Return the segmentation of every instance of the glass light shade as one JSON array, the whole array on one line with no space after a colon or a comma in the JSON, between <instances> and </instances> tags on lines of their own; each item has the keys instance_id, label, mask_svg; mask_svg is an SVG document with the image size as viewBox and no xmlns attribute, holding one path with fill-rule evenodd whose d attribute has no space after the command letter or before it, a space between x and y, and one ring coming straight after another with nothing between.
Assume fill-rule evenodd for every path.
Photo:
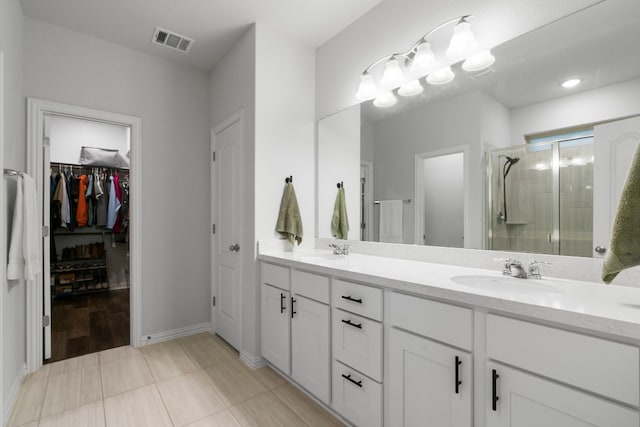
<instances>
[{"instance_id":1,"label":"glass light shade","mask_svg":"<svg viewBox=\"0 0 640 427\"><path fill-rule=\"evenodd\" d=\"M394 94L390 91L383 91L376 97L373 103L376 107L385 108L393 106L397 103L397 99Z\"/></svg>"},{"instance_id":2,"label":"glass light shade","mask_svg":"<svg viewBox=\"0 0 640 427\"><path fill-rule=\"evenodd\" d=\"M471 52L476 46L477 42L468 22L463 20L464 21L458 23L454 28L454 32L450 41L449 46L445 53L449 58L456 58L463 57L471 53Z\"/></svg>"},{"instance_id":3,"label":"glass light shade","mask_svg":"<svg viewBox=\"0 0 640 427\"><path fill-rule=\"evenodd\" d=\"M490 50L486 50L475 55L467 59L463 62L462 67L465 71L472 72L479 71L485 69L489 67L495 62L495 58L492 54Z\"/></svg>"},{"instance_id":4,"label":"glass light shade","mask_svg":"<svg viewBox=\"0 0 640 427\"><path fill-rule=\"evenodd\" d=\"M376 97L377 89L372 75L368 73L362 74L356 97L360 101L365 101L373 99Z\"/></svg>"},{"instance_id":5,"label":"glass light shade","mask_svg":"<svg viewBox=\"0 0 640 427\"><path fill-rule=\"evenodd\" d=\"M397 59L391 58L386 64L384 72L381 80L380 81L380 86L385 89L393 89L399 86L403 83L403 72Z\"/></svg>"},{"instance_id":6,"label":"glass light shade","mask_svg":"<svg viewBox=\"0 0 640 427\"><path fill-rule=\"evenodd\" d=\"M398 90L398 94L405 97L418 95L418 94L422 93L424 89L417 78L416 80L412 80L402 85Z\"/></svg>"},{"instance_id":7,"label":"glass light shade","mask_svg":"<svg viewBox=\"0 0 640 427\"><path fill-rule=\"evenodd\" d=\"M438 68L437 62L431 48L431 44L427 42L423 42L416 48L416 52L411 65L411 71L414 76L420 76L425 75L431 71Z\"/></svg>"},{"instance_id":8,"label":"glass light shade","mask_svg":"<svg viewBox=\"0 0 640 427\"><path fill-rule=\"evenodd\" d=\"M435 72L430 74L426 79L429 84L434 85L441 85L446 84L452 81L456 77L452 70L450 66L447 66Z\"/></svg>"}]
</instances>

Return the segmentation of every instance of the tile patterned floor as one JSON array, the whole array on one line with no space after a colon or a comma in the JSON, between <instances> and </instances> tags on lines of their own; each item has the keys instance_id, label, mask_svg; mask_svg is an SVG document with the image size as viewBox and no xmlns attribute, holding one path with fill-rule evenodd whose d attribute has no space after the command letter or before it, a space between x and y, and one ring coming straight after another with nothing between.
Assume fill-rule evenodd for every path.
<instances>
[{"instance_id":1,"label":"tile patterned floor","mask_svg":"<svg viewBox=\"0 0 640 427\"><path fill-rule=\"evenodd\" d=\"M9 422L10 427L56 427L89 426L101 427L150 426L234 427L257 426L308 427L340 426L344 425L268 367L252 370L239 360L238 353L219 337L205 333L137 349L125 346L49 364L25 378Z\"/></svg>"}]
</instances>

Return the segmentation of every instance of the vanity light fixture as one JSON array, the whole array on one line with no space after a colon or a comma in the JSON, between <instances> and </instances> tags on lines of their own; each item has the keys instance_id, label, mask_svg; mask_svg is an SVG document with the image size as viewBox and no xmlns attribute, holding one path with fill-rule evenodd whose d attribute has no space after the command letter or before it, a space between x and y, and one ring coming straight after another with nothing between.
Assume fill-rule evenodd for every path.
<instances>
[{"instance_id":1,"label":"vanity light fixture","mask_svg":"<svg viewBox=\"0 0 640 427\"><path fill-rule=\"evenodd\" d=\"M561 83L561 86L564 88L568 89L573 88L579 85L582 81L582 79L580 78L571 78Z\"/></svg>"},{"instance_id":2,"label":"vanity light fixture","mask_svg":"<svg viewBox=\"0 0 640 427\"><path fill-rule=\"evenodd\" d=\"M391 107L398 101L393 92L397 89L397 93L402 96L414 96L423 92L424 88L419 79L426 77L426 82L433 85L443 85L449 83L455 78L455 74L451 67L454 62L463 61L462 70L469 72L476 72L488 68L496 61L490 50L479 50L479 44L471 30L471 26L468 21L473 16L469 15L463 15L445 22L430 31L416 42L407 52L390 54L380 58L369 66L361 73L359 86L355 97L362 102L374 99L374 105L381 107ZM428 40L431 35L445 27L455 23L453 34L445 54L447 58L443 58L446 62L440 63L434 54L431 44ZM381 79L377 82L372 73L372 69L382 63L386 64Z\"/></svg>"}]
</instances>

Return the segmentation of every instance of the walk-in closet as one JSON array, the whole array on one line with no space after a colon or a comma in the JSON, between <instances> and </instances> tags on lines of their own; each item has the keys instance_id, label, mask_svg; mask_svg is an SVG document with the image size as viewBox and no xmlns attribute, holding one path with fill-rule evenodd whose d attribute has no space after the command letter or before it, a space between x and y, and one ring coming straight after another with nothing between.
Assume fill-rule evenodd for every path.
<instances>
[{"instance_id":1,"label":"walk-in closet","mask_svg":"<svg viewBox=\"0 0 640 427\"><path fill-rule=\"evenodd\" d=\"M45 363L52 362L129 344L130 339L129 268L129 216L130 194L129 177L130 127L66 116L46 115L45 120L45 170L43 187L45 191L44 210L49 212L49 244L44 253L44 271L48 272L49 285L45 287L44 305L50 304L51 320L51 333L50 358L45 357Z\"/></svg>"}]
</instances>

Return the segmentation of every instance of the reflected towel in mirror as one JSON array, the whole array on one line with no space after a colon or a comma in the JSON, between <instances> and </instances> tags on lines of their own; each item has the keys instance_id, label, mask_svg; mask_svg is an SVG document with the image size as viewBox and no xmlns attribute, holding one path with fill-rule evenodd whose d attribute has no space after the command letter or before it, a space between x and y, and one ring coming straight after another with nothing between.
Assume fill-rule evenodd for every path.
<instances>
[{"instance_id":1,"label":"reflected towel in mirror","mask_svg":"<svg viewBox=\"0 0 640 427\"><path fill-rule=\"evenodd\" d=\"M380 202L379 229L379 242L398 243L403 243L403 200L386 200Z\"/></svg>"},{"instance_id":2,"label":"reflected towel in mirror","mask_svg":"<svg viewBox=\"0 0 640 427\"><path fill-rule=\"evenodd\" d=\"M334 207L331 226L332 235L338 239L348 239L349 225L345 197L344 187L339 187Z\"/></svg>"}]
</instances>

